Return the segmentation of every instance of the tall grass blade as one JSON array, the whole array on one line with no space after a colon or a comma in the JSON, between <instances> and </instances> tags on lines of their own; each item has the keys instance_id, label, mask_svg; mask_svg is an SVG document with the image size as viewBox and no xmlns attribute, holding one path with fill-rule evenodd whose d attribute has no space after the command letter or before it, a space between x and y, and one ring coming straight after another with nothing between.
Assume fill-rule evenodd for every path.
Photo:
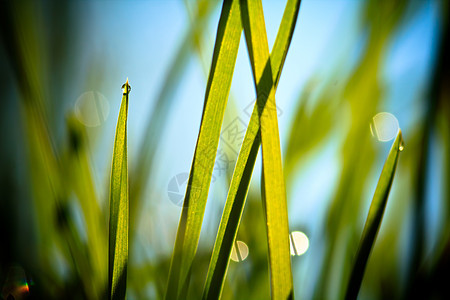
<instances>
[{"instance_id":1,"label":"tall grass blade","mask_svg":"<svg viewBox=\"0 0 450 300\"><path fill-rule=\"evenodd\" d=\"M293 298L293 281L291 267L289 241L289 229L285 187L281 161L281 153L275 99L275 91L269 52L262 5L260 0L243 1L242 8L242 17L245 35L250 57L257 95L257 106L260 123L262 151L262 173L261 190L265 213L268 242L271 288L272 299L288 299Z\"/></svg>"},{"instance_id":2,"label":"tall grass blade","mask_svg":"<svg viewBox=\"0 0 450 300\"><path fill-rule=\"evenodd\" d=\"M126 291L127 268L128 260L128 238L129 216L128 168L127 157L127 124L128 104L130 87L128 81L123 85L124 90L116 130L111 173L109 236L109 287L110 299L125 299Z\"/></svg>"},{"instance_id":3,"label":"tall grass blade","mask_svg":"<svg viewBox=\"0 0 450 300\"><path fill-rule=\"evenodd\" d=\"M239 2L238 0L226 0L224 2L216 36L216 40L212 63L207 85L201 125L185 197L174 248L165 298L174 299L187 296L180 295L180 290L185 287L197 248L214 164L224 112L229 93L242 30Z\"/></svg>"},{"instance_id":4,"label":"tall grass blade","mask_svg":"<svg viewBox=\"0 0 450 300\"><path fill-rule=\"evenodd\" d=\"M369 211L354 263L347 288L345 299L356 299L360 288L369 256L379 230L393 180L398 160L399 154L403 149L403 142L401 130L400 129L391 148L388 156L380 176Z\"/></svg>"},{"instance_id":5,"label":"tall grass blade","mask_svg":"<svg viewBox=\"0 0 450 300\"><path fill-rule=\"evenodd\" d=\"M253 169L261 142L260 138L259 123L259 118L256 104L250 120L241 148L233 175L221 221L216 239L203 294L203 299L215 299L220 297L229 262L229 258L237 232L245 203L249 185ZM283 17L271 55L271 62L273 73L274 90L276 89L293 33L299 10L300 0L287 1L287 3Z\"/></svg>"}]
</instances>

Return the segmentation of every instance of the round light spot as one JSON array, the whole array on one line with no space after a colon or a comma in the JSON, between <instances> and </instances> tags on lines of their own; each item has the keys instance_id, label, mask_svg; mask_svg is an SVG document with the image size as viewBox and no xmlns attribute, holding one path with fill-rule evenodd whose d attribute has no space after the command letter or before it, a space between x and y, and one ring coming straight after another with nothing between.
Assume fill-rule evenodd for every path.
<instances>
[{"instance_id":1,"label":"round light spot","mask_svg":"<svg viewBox=\"0 0 450 300\"><path fill-rule=\"evenodd\" d=\"M391 140L395 138L398 132L399 128L399 123L397 119L393 114L386 112L380 112L374 116L370 125L370 128L372 135L382 142L386 142Z\"/></svg>"},{"instance_id":2,"label":"round light spot","mask_svg":"<svg viewBox=\"0 0 450 300\"><path fill-rule=\"evenodd\" d=\"M244 242L240 241L236 241L232 248L231 255L230 257L232 261L239 262L244 261L247 257L249 253L249 251L248 247Z\"/></svg>"},{"instance_id":3,"label":"round light spot","mask_svg":"<svg viewBox=\"0 0 450 300\"><path fill-rule=\"evenodd\" d=\"M290 241L290 247L291 255L295 256L295 255L299 256L303 254L308 250L309 246L309 240L307 236L302 232L298 231L294 231L289 235Z\"/></svg>"},{"instance_id":4,"label":"round light spot","mask_svg":"<svg viewBox=\"0 0 450 300\"><path fill-rule=\"evenodd\" d=\"M101 125L107 118L109 114L109 105L107 99L101 93L93 91L89 91L82 94L77 100L75 104L75 114L81 123L88 127L95 127Z\"/></svg>"}]
</instances>

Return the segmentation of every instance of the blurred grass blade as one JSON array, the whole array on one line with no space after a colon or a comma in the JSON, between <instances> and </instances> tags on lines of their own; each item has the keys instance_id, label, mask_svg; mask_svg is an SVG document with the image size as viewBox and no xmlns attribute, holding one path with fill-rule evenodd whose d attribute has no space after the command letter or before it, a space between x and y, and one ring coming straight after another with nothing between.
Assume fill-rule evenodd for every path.
<instances>
[{"instance_id":1,"label":"blurred grass blade","mask_svg":"<svg viewBox=\"0 0 450 300\"><path fill-rule=\"evenodd\" d=\"M310 93L316 90L311 82L306 84L305 90L301 94L298 99L298 106L295 110L293 119L290 127L285 154L284 172L288 187L293 183L292 180L295 180L295 176L293 176L299 165L308 161L308 155L330 137L330 134L335 126L335 112L337 109L337 101L333 101L335 96L329 90L324 89L315 102L312 111L307 108L314 102L310 97ZM300 128L303 130L298 130Z\"/></svg>"},{"instance_id":2,"label":"blurred grass blade","mask_svg":"<svg viewBox=\"0 0 450 300\"><path fill-rule=\"evenodd\" d=\"M207 85L201 125L189 178L181 216L176 237L175 246L171 262L165 299L175 299L179 297L186 297L186 295L180 295L180 291L185 285L188 280L188 276L197 248L201 230L202 222L214 165L222 122L229 93L242 30L239 0L224 1L218 27L212 63Z\"/></svg>"},{"instance_id":3,"label":"blurred grass blade","mask_svg":"<svg viewBox=\"0 0 450 300\"><path fill-rule=\"evenodd\" d=\"M379 230L386 205L393 180L398 160L399 154L403 149L403 142L401 130L400 129L392 146L382 171L375 191L366 221L354 263L346 293L346 299L356 299L360 288L369 256Z\"/></svg>"},{"instance_id":4,"label":"blurred grass blade","mask_svg":"<svg viewBox=\"0 0 450 300\"><path fill-rule=\"evenodd\" d=\"M0 12L0 25L1 61L10 63L11 81L17 90L18 106L22 122L19 127L23 132L27 169L29 174L31 193L25 203L33 205L29 208L36 217L36 225L32 222L34 238L27 240L27 246L33 251L27 251L28 260L34 262L31 266L40 272L41 287L51 287L55 290L62 289L65 279L58 275L55 265L55 253L62 255L66 261L70 261L71 257L70 250L75 251L79 249L68 249L68 237L63 235L61 230L53 224L58 215L58 209L67 198L60 162L60 156L51 132L48 110L49 101L47 85L48 71L45 61L45 51L42 43L40 27L36 26L37 16L36 12L39 8L39 2L14 2L3 2ZM8 77L8 67L1 66L4 73ZM2 241L5 250L7 242ZM22 188L27 191L25 182ZM2 103L9 101L2 99Z\"/></svg>"},{"instance_id":5,"label":"blurred grass blade","mask_svg":"<svg viewBox=\"0 0 450 300\"><path fill-rule=\"evenodd\" d=\"M127 126L128 100L130 88L127 80L123 87L124 89L116 130L111 173L110 208L109 233L109 287L110 299L125 299L128 257L128 237L129 215L128 175L127 154Z\"/></svg>"},{"instance_id":6,"label":"blurred grass blade","mask_svg":"<svg viewBox=\"0 0 450 300\"><path fill-rule=\"evenodd\" d=\"M353 239L358 240L359 236L353 229L349 235L348 225L356 223L361 210L362 201L360 200L364 193L364 183L370 174L369 170L373 164L376 152L370 141L371 137L366 134L367 125L377 113L380 105L384 105L386 89L379 79L382 72L384 56L389 46L389 41L401 22L401 17L407 6L407 1L370 1L365 2L363 24L364 28L378 27L377 31L371 31L367 36L367 45L357 66L345 81L340 99L344 99L342 105L349 105L349 129L340 148L339 158L343 164L339 173L337 187L326 213L326 219L323 231L325 245L324 250L323 261L313 298L321 299L328 298L331 294L335 294L337 299L345 297L347 279L352 267L352 261L348 259ZM361 95L367 95L367 99L361 102ZM391 15L388 21L382 16Z\"/></svg>"},{"instance_id":7,"label":"blurred grass blade","mask_svg":"<svg viewBox=\"0 0 450 300\"><path fill-rule=\"evenodd\" d=\"M260 0L243 1L242 8L242 19L246 40L251 62L254 80L257 93L257 106L260 123L262 152L262 180L261 185L266 221L266 225L268 241L271 288L272 299L293 299L293 282L290 257L289 230L285 187L281 161L281 153L275 99L275 91L269 52L262 5Z\"/></svg>"},{"instance_id":8,"label":"blurred grass blade","mask_svg":"<svg viewBox=\"0 0 450 300\"><path fill-rule=\"evenodd\" d=\"M242 214L254 165L261 142L260 137L258 112L256 104L250 120L241 148L233 175L221 221L216 239L203 294L203 299L215 299L220 296L222 289L229 262L230 253L235 239ZM300 0L290 0L287 3L283 17L271 55L271 62L273 73L274 90L276 89L295 26L299 10Z\"/></svg>"},{"instance_id":9,"label":"blurred grass blade","mask_svg":"<svg viewBox=\"0 0 450 300\"><path fill-rule=\"evenodd\" d=\"M64 161L63 165L66 165L64 178L67 178L65 183L66 187L70 187L75 194L84 216L87 238L89 247L87 248L89 256L90 264L92 269L91 276L87 279L98 289L97 294L103 293L106 289L107 279L107 254L107 236L104 234L107 229L104 214L100 207L94 182L89 156L89 152L87 140L87 133L84 125L72 114L67 117L67 125L69 141L69 147L64 156Z\"/></svg>"}]
</instances>

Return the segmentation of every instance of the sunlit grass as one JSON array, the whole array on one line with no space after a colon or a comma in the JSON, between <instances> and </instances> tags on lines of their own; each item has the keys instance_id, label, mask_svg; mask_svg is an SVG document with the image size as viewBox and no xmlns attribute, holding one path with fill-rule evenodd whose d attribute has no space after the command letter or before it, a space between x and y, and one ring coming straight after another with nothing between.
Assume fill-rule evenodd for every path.
<instances>
[{"instance_id":1,"label":"sunlit grass","mask_svg":"<svg viewBox=\"0 0 450 300\"><path fill-rule=\"evenodd\" d=\"M397 165L400 152L404 150L404 144L401 131L399 130L396 138L392 145L391 149L387 158L378 182L366 221L363 233L359 244L359 248L355 258L345 298L348 299L356 299L359 291L371 250L375 242L377 234L380 228L382 219L389 195L390 190L392 185Z\"/></svg>"},{"instance_id":2,"label":"sunlit grass","mask_svg":"<svg viewBox=\"0 0 450 300\"><path fill-rule=\"evenodd\" d=\"M110 192L109 236L109 299L124 299L126 294L127 271L128 263L128 258L129 214L128 162L127 147L127 125L129 98L129 93L131 89L127 79L126 83L122 86L123 90L123 95L117 125L112 162Z\"/></svg>"}]
</instances>

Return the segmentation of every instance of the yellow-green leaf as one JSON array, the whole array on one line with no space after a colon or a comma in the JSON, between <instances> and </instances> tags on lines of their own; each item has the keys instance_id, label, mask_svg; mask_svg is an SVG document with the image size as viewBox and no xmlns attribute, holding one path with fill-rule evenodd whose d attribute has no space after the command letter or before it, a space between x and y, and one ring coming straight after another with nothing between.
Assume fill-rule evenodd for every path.
<instances>
[{"instance_id":1,"label":"yellow-green leaf","mask_svg":"<svg viewBox=\"0 0 450 300\"><path fill-rule=\"evenodd\" d=\"M259 119L257 105L255 105L241 148L233 175L221 221L216 239L203 294L203 299L215 299L220 296L222 289L229 262L230 255L240 222L254 165L261 142L260 138L259 123ZM300 1L298 0L291 0L287 3L283 17L271 55L271 62L273 73L274 90L277 87L279 78L291 40L298 14Z\"/></svg>"},{"instance_id":2,"label":"yellow-green leaf","mask_svg":"<svg viewBox=\"0 0 450 300\"><path fill-rule=\"evenodd\" d=\"M110 191L110 208L109 231L109 289L110 299L124 299L126 294L127 265L128 263L128 238L129 216L128 168L127 159L127 124L128 102L130 87L128 81L123 85L124 90L116 130L112 163Z\"/></svg>"},{"instance_id":3,"label":"yellow-green leaf","mask_svg":"<svg viewBox=\"0 0 450 300\"><path fill-rule=\"evenodd\" d=\"M403 149L403 141L400 129L391 148L380 176L371 204L362 235L357 253L354 262L348 286L347 285L346 299L356 299L360 288L369 256L379 230L393 180L398 160L399 154Z\"/></svg>"},{"instance_id":4,"label":"yellow-green leaf","mask_svg":"<svg viewBox=\"0 0 450 300\"><path fill-rule=\"evenodd\" d=\"M185 288L189 281L189 273L197 248L215 159L223 117L229 93L242 30L239 0L225 0L223 6L218 27L215 46L206 92L201 125L189 178L181 216L176 237L175 246L171 262L169 277L165 298L170 299L185 298L187 295L180 295L180 291Z\"/></svg>"},{"instance_id":5,"label":"yellow-green leaf","mask_svg":"<svg viewBox=\"0 0 450 300\"><path fill-rule=\"evenodd\" d=\"M262 151L262 170L261 191L265 212L268 243L271 289L272 299L288 299L293 298L293 281L291 267L289 241L289 229L285 186L282 169L280 144L275 99L274 83L269 55L268 45L262 5L260 0L243 1L242 8L242 18L245 35L250 57L257 96L257 104L260 123Z\"/></svg>"}]
</instances>

